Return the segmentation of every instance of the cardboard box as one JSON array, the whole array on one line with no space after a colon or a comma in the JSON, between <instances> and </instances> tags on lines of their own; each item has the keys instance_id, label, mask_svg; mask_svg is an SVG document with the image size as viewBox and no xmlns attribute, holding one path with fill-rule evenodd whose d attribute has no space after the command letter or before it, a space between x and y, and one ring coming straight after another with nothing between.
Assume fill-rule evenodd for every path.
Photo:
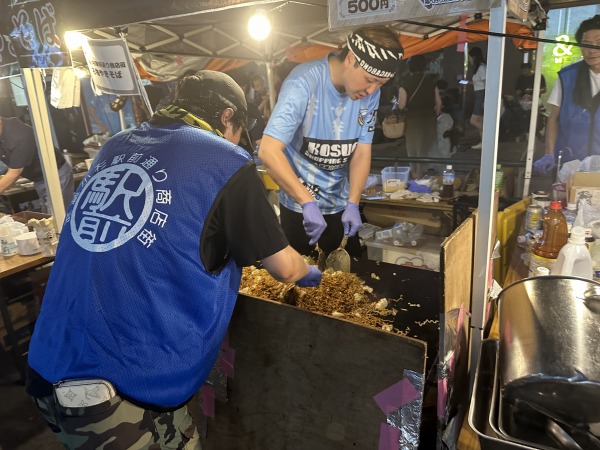
<instances>
[{"instance_id":1,"label":"cardboard box","mask_svg":"<svg viewBox=\"0 0 600 450\"><path fill-rule=\"evenodd\" d=\"M440 272L440 261L441 245L444 239L443 237L423 235L423 239L419 240L417 246L413 247L405 247L395 246L390 243L374 241L373 239L365 241L367 248L367 255L369 259L398 265L403 265Z\"/></svg>"},{"instance_id":2,"label":"cardboard box","mask_svg":"<svg viewBox=\"0 0 600 450\"><path fill-rule=\"evenodd\" d=\"M600 207L600 173L594 172L576 172L571 175L567 188L568 196L568 202L574 203L578 203L580 199L586 199L591 205Z\"/></svg>"}]
</instances>

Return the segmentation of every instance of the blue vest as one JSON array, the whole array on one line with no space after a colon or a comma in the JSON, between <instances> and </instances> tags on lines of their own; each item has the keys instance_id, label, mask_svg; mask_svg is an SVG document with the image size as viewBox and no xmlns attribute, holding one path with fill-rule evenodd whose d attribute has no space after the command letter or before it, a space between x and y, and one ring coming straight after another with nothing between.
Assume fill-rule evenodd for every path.
<instances>
[{"instance_id":1,"label":"blue vest","mask_svg":"<svg viewBox=\"0 0 600 450\"><path fill-rule=\"evenodd\" d=\"M56 257L29 350L29 365L50 382L78 378L101 378L112 382L120 392L137 401L168 407L183 403L199 389L214 364L229 323L239 289L241 270L231 257L218 273L208 273L200 261L200 249L205 221L219 193L234 174L251 159L245 151L212 133L179 123L158 128L146 123L134 129L120 133L105 144L78 189L65 220Z\"/></svg>"},{"instance_id":2,"label":"blue vest","mask_svg":"<svg viewBox=\"0 0 600 450\"><path fill-rule=\"evenodd\" d=\"M562 90L562 96L559 119L559 131L555 147L555 156L562 149L563 153L563 161L578 159L582 160L591 154L600 154L600 113L596 113L592 125L592 115L590 111L573 101L579 69L584 61L567 66L559 72ZM564 150L570 148L571 152Z\"/></svg>"}]
</instances>

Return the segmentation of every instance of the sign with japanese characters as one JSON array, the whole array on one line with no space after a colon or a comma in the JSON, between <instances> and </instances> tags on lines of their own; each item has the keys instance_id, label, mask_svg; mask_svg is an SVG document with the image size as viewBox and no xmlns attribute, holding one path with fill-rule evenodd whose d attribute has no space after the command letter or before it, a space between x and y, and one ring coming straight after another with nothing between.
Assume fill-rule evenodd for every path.
<instances>
[{"instance_id":1,"label":"sign with japanese characters","mask_svg":"<svg viewBox=\"0 0 600 450\"><path fill-rule=\"evenodd\" d=\"M172 198L171 188L167 186L168 174L166 170L160 167L160 161L154 157L137 153L129 155L124 154L116 156L111 160L100 160L95 162L87 176L82 181L83 188L75 194L72 208L65 220L65 226L69 225L74 240L82 248L91 252L107 252L135 239L139 245L149 248L160 236L160 230L164 228L168 220Z\"/></svg>"},{"instance_id":2,"label":"sign with japanese characters","mask_svg":"<svg viewBox=\"0 0 600 450\"><path fill-rule=\"evenodd\" d=\"M22 68L49 68L71 66L71 59L69 51L63 41L64 30L61 17L55 5L56 1L48 0L29 0L15 3L6 9L8 15L2 18L5 23L3 32L7 33L8 39L4 36L0 45L0 66L18 62Z\"/></svg>"},{"instance_id":3,"label":"sign with japanese characters","mask_svg":"<svg viewBox=\"0 0 600 450\"><path fill-rule=\"evenodd\" d=\"M419 18L427 18L452 15L459 15L470 12L488 11L492 5L493 0L334 0L329 2L328 15L329 29L333 29L353 27Z\"/></svg>"},{"instance_id":4,"label":"sign with japanese characters","mask_svg":"<svg viewBox=\"0 0 600 450\"><path fill-rule=\"evenodd\" d=\"M97 89L104 93L122 95L138 95L139 91L135 71L126 42L122 39L108 39L104 40L89 40L83 45L83 49L90 73L92 79Z\"/></svg>"}]
</instances>

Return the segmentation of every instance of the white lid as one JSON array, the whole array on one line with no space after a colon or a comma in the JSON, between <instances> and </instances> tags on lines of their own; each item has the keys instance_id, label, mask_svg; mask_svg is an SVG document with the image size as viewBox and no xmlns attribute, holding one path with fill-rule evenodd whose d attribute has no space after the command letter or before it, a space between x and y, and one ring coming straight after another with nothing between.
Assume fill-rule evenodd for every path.
<instances>
[{"instance_id":1,"label":"white lid","mask_svg":"<svg viewBox=\"0 0 600 450\"><path fill-rule=\"evenodd\" d=\"M448 170L452 170L453 166L452 168L452 165L446 165L446 169Z\"/></svg>"},{"instance_id":2,"label":"white lid","mask_svg":"<svg viewBox=\"0 0 600 450\"><path fill-rule=\"evenodd\" d=\"M550 275L550 271L548 268L541 266L540 266L536 268L536 275L539 276L546 276Z\"/></svg>"},{"instance_id":3,"label":"white lid","mask_svg":"<svg viewBox=\"0 0 600 450\"><path fill-rule=\"evenodd\" d=\"M571 229L570 237L569 238L569 242L576 244L585 244L585 231L583 227L577 226L573 226Z\"/></svg>"},{"instance_id":4,"label":"white lid","mask_svg":"<svg viewBox=\"0 0 600 450\"><path fill-rule=\"evenodd\" d=\"M576 210L577 208L577 203L570 203L570 201L567 205L567 210Z\"/></svg>"}]
</instances>

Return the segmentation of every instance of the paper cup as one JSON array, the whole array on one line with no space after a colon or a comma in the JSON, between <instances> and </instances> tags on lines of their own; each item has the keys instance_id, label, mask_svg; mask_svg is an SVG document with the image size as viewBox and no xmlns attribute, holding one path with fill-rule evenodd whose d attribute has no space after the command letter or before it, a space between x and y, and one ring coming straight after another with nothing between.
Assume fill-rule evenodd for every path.
<instances>
[{"instance_id":1,"label":"paper cup","mask_svg":"<svg viewBox=\"0 0 600 450\"><path fill-rule=\"evenodd\" d=\"M15 237L16 245L17 243L17 250L20 255L25 256L36 254L40 252L40 248L37 237L35 232L28 232Z\"/></svg>"}]
</instances>

